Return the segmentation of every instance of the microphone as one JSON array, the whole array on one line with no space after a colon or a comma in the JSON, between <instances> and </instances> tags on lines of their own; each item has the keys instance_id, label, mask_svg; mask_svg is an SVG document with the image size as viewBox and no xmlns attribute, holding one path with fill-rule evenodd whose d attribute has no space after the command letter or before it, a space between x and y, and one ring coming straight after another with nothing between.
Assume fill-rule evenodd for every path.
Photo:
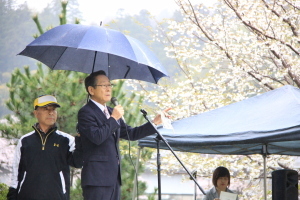
<instances>
[{"instance_id":1,"label":"microphone","mask_svg":"<svg viewBox=\"0 0 300 200\"><path fill-rule=\"evenodd\" d=\"M143 114L145 117L147 114L147 113L144 109L140 109L140 110Z\"/></svg>"},{"instance_id":2,"label":"microphone","mask_svg":"<svg viewBox=\"0 0 300 200\"><path fill-rule=\"evenodd\" d=\"M111 103L115 106L119 105L119 104L116 97L112 97L111 99Z\"/></svg>"},{"instance_id":3,"label":"microphone","mask_svg":"<svg viewBox=\"0 0 300 200\"><path fill-rule=\"evenodd\" d=\"M119 105L119 104L116 97L112 97L111 99L111 103L115 106ZM122 119L126 124L126 122L123 116L121 117Z\"/></svg>"}]
</instances>

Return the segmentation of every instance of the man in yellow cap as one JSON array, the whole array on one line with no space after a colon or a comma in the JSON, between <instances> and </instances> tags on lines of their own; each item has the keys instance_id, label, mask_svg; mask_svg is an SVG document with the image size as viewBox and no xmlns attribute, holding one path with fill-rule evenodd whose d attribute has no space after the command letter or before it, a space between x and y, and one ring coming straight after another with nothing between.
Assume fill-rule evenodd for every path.
<instances>
[{"instance_id":1,"label":"man in yellow cap","mask_svg":"<svg viewBox=\"0 0 300 200\"><path fill-rule=\"evenodd\" d=\"M69 165L79 168L82 167L82 157L80 137L74 137L57 129L56 123L57 117L57 109L60 105L55 97L51 95L44 95L34 99L34 114L38 122L33 127L34 131L26 134L21 137L18 142L15 153L13 165L13 170L10 188L6 198L10 200L32 199L36 200L69 200L70 184L70 170Z\"/></svg>"}]
</instances>

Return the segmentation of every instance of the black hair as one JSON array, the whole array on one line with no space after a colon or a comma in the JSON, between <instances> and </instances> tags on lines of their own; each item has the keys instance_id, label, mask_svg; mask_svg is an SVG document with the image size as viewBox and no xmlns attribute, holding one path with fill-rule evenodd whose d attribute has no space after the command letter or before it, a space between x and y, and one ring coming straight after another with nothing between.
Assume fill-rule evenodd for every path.
<instances>
[{"instance_id":1,"label":"black hair","mask_svg":"<svg viewBox=\"0 0 300 200\"><path fill-rule=\"evenodd\" d=\"M221 177L227 177L228 179L228 187L230 184L230 175L229 170L225 167L222 166L218 167L214 170L213 175L212 181L214 186L217 187L217 180Z\"/></svg>"},{"instance_id":2,"label":"black hair","mask_svg":"<svg viewBox=\"0 0 300 200\"><path fill-rule=\"evenodd\" d=\"M90 95L88 89L89 86L91 86L95 88L95 85L97 85L97 79L96 77L100 75L104 75L107 76L105 72L106 71L100 70L95 72L94 72L90 74L90 75L85 78L85 87L88 94Z\"/></svg>"}]
</instances>

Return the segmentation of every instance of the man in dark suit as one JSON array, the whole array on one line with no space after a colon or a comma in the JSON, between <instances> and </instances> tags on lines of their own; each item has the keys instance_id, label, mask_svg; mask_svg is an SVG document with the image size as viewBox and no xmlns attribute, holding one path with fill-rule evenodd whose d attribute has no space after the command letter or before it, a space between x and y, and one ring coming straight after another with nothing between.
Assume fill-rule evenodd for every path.
<instances>
[{"instance_id":1,"label":"man in dark suit","mask_svg":"<svg viewBox=\"0 0 300 200\"><path fill-rule=\"evenodd\" d=\"M104 71L98 71L89 75L85 80L85 86L90 98L89 102L80 109L78 113L78 130L81 136L84 164L82 170L81 177L84 200L119 200L120 196L121 174L120 169L119 138L134 140L137 140L156 132L149 122L134 128L126 125L122 119L124 114L124 110L122 106L118 105L113 108L106 107L106 103L110 101L112 97L112 85L109 80ZM161 116L157 115L152 122L156 125L161 123Z\"/></svg>"}]
</instances>

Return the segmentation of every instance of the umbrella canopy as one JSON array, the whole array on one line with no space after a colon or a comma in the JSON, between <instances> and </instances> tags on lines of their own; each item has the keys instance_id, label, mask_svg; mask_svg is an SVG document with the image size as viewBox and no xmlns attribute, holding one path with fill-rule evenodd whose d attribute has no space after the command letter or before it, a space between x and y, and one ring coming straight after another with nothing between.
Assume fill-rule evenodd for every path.
<instances>
[{"instance_id":1,"label":"umbrella canopy","mask_svg":"<svg viewBox=\"0 0 300 200\"><path fill-rule=\"evenodd\" d=\"M167 72L153 53L144 45L139 41L118 31L101 27L73 24L64 24L56 27L46 32L29 44L19 55L27 56L40 61L52 69L77 71L90 74L95 71L101 70L105 71L108 76L111 80L116 79L133 79L145 81L153 83L157 83L161 77L167 76Z\"/></svg>"}]
</instances>

